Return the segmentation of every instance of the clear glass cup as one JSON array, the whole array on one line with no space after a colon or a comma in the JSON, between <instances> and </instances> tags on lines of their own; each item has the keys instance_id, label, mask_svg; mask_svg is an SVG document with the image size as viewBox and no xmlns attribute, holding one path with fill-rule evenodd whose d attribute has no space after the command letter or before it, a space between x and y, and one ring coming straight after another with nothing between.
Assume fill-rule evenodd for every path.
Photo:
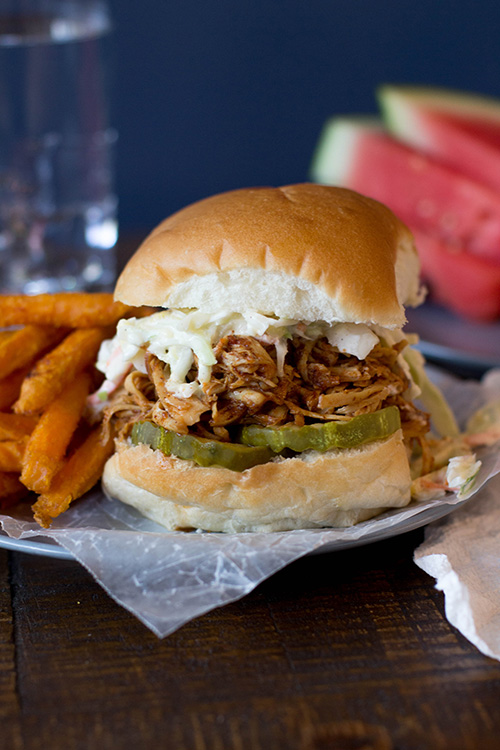
<instances>
[{"instance_id":1,"label":"clear glass cup","mask_svg":"<svg viewBox=\"0 0 500 750\"><path fill-rule=\"evenodd\" d=\"M102 290L111 288L115 278L115 246L117 238L117 203L113 182L113 167L116 133L109 125L108 94L110 16L106 3L98 0L0 0L0 290L34 293L82 289Z\"/></svg>"}]
</instances>

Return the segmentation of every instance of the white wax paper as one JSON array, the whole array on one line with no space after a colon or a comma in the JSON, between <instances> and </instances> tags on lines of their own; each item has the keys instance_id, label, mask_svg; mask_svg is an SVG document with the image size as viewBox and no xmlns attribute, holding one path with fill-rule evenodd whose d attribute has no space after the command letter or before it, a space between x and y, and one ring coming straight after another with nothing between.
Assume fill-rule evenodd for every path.
<instances>
[{"instance_id":1,"label":"white wax paper","mask_svg":"<svg viewBox=\"0 0 500 750\"><path fill-rule=\"evenodd\" d=\"M267 533L228 534L168 532L121 503L106 498L98 488L77 503L55 521L50 529L42 534L58 543L79 560L113 599L133 613L159 637L164 637L188 621L214 608L243 597L264 580L291 562L311 552L338 549L374 541L418 527L449 512L454 505L461 503L453 493L426 503L413 503L403 509L387 512L377 518L347 529L324 529ZM500 397L500 372L490 373L482 383L461 381L435 372L434 377L440 384L461 421L485 402ZM40 529L27 512L0 516L0 523L7 536L20 539L40 536ZM500 449L488 449L481 457L483 464L477 480L469 495L481 496L480 487L500 470Z\"/></svg>"},{"instance_id":2,"label":"white wax paper","mask_svg":"<svg viewBox=\"0 0 500 750\"><path fill-rule=\"evenodd\" d=\"M485 486L474 500L442 521L427 527L425 542L415 550L415 563L438 581L436 587L444 592L446 618L484 654L500 661L500 477L496 476Z\"/></svg>"}]
</instances>

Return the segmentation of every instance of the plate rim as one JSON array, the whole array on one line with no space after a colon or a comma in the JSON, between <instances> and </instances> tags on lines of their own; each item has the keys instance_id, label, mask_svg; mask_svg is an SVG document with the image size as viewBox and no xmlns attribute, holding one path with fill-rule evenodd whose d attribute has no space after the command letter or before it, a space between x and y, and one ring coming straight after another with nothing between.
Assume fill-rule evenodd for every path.
<instances>
[{"instance_id":1,"label":"plate rim","mask_svg":"<svg viewBox=\"0 0 500 750\"><path fill-rule=\"evenodd\" d=\"M462 507L472 496L459 502L449 503L443 502L439 504L415 513L408 518L391 526L380 529L374 529L362 537L355 537L333 540L322 545L310 551L306 555L324 554L369 545L380 541L384 541L423 527L433 522L441 519ZM56 541L46 537L29 537L24 539L9 537L6 532L0 529L0 548L23 553L66 560L78 561L77 557ZM357 527L355 526L345 528L346 531ZM298 530L290 532L295 534Z\"/></svg>"},{"instance_id":2,"label":"plate rim","mask_svg":"<svg viewBox=\"0 0 500 750\"><path fill-rule=\"evenodd\" d=\"M77 560L69 551L53 540L42 537L33 537L22 539L10 537L2 530L0 530L0 548L8 550L46 557L50 557L68 560Z\"/></svg>"},{"instance_id":3,"label":"plate rim","mask_svg":"<svg viewBox=\"0 0 500 750\"><path fill-rule=\"evenodd\" d=\"M491 331L500 335L500 319L492 321L476 321L460 316L432 299L427 299L420 305L406 309L407 321L403 329L409 333L416 333L419 337L419 341L416 347L428 358L445 367L450 365L460 366L473 369L479 373L488 369L500 367L500 347L491 347ZM479 351L466 346L461 348L454 344L449 346L438 332L450 326L462 333L460 337L468 342L473 334L475 339L480 340L485 336L489 344L487 348L482 347ZM438 334L434 337L429 335L429 331L435 330L437 325Z\"/></svg>"}]
</instances>

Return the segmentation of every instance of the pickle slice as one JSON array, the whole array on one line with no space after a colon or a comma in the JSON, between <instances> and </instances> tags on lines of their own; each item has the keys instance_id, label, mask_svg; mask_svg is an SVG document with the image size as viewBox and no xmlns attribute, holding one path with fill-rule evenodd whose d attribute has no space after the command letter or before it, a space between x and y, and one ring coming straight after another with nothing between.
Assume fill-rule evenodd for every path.
<instances>
[{"instance_id":1,"label":"pickle slice","mask_svg":"<svg viewBox=\"0 0 500 750\"><path fill-rule=\"evenodd\" d=\"M280 427L263 427L255 424L245 425L242 429L238 439L244 444L254 446L269 446L276 454L287 448L297 452L308 450L326 451L333 448L342 449L354 448L363 444L388 437L401 427L399 408L395 406L389 406L375 412L356 416L349 421L317 423L300 427L293 425L284 425Z\"/></svg>"},{"instance_id":2,"label":"pickle slice","mask_svg":"<svg viewBox=\"0 0 500 750\"><path fill-rule=\"evenodd\" d=\"M172 455L184 459L192 460L200 466L205 467L216 465L235 471L243 471L256 465L268 462L276 454L267 446L254 447L237 443L228 443L186 435L182 435L165 429L150 421L136 422L132 428L131 439L134 444L144 443L155 449L160 450L167 455Z\"/></svg>"}]
</instances>

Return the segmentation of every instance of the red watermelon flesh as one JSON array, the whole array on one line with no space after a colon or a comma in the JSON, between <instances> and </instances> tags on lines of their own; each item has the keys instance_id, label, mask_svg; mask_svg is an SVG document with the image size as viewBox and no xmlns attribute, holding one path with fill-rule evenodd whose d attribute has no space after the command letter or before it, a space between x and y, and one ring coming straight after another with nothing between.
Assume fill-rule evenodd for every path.
<instances>
[{"instance_id":1,"label":"red watermelon flesh","mask_svg":"<svg viewBox=\"0 0 500 750\"><path fill-rule=\"evenodd\" d=\"M414 147L455 168L463 174L496 190L500 189L500 101L477 95L424 87L382 86L377 94L388 131L397 138Z\"/></svg>"},{"instance_id":2,"label":"red watermelon flesh","mask_svg":"<svg viewBox=\"0 0 500 750\"><path fill-rule=\"evenodd\" d=\"M336 118L328 123L323 133L313 164L313 178L320 182L343 185L374 198L390 207L404 222L452 245L500 264L500 195L452 169L388 136L381 127L363 118Z\"/></svg>"},{"instance_id":3,"label":"red watermelon flesh","mask_svg":"<svg viewBox=\"0 0 500 750\"><path fill-rule=\"evenodd\" d=\"M455 312L468 318L484 321L492 321L500 316L500 266L463 251L457 252L455 248L436 238L428 235L414 227L410 227L413 232L421 261L423 276L430 288L433 298Z\"/></svg>"}]
</instances>

